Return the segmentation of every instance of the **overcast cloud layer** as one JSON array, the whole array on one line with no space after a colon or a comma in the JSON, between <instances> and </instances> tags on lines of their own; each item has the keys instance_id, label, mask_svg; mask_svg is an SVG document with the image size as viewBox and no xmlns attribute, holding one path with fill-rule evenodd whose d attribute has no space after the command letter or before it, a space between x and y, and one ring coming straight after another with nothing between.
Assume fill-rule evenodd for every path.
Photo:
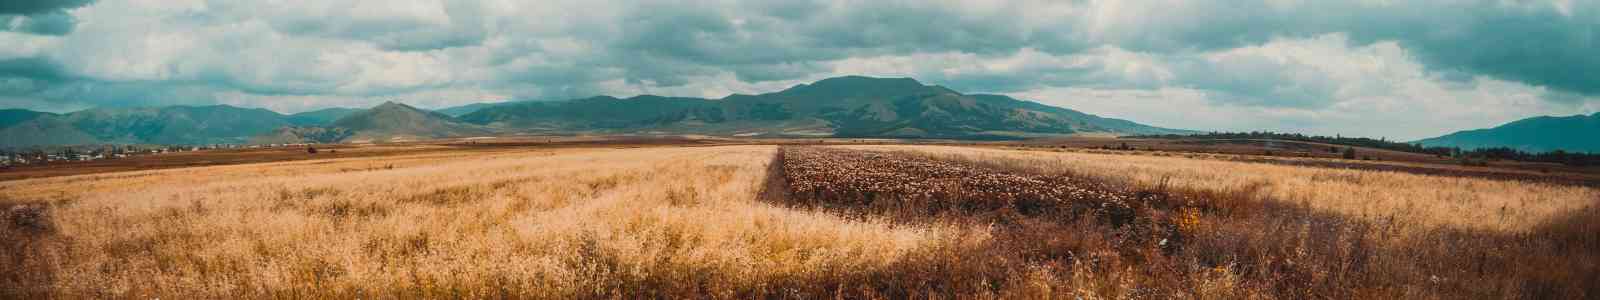
<instances>
[{"instance_id":1,"label":"overcast cloud layer","mask_svg":"<svg viewBox=\"0 0 1600 300\"><path fill-rule=\"evenodd\" d=\"M389 99L435 108L475 102L651 94L718 98L733 93L763 93L826 77L851 74L909 77L963 91L998 93L1159 126L1206 130L1272 130L1412 139L1497 124L1534 115L1567 115L1600 111L1600 47L1600 1L1145 1L699 1L604 3L600 1L374 1L26 0L0 4L0 108L25 108L60 112L86 108L191 104L226 104L294 112L337 106L364 107Z\"/></svg>"}]
</instances>

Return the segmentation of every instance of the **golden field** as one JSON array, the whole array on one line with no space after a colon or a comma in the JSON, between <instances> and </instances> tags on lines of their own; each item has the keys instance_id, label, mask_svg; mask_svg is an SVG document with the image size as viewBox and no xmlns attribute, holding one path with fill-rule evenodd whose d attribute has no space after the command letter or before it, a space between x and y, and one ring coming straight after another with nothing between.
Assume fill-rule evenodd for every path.
<instances>
[{"instance_id":1,"label":"golden field","mask_svg":"<svg viewBox=\"0 0 1600 300\"><path fill-rule=\"evenodd\" d=\"M1595 269L1598 190L1573 185L1145 156L925 146L860 146L835 148L845 157L904 157L888 163L949 163L975 174L999 174L1033 182L1092 182L1126 200L1133 221L1112 224L1076 214L1068 204L1047 214L1006 207L957 209L910 217L906 212L930 212L893 193L813 196L805 206L792 201L782 164L806 163L785 160L778 145L706 147L517 149L348 158L97 174L0 182L0 208L7 208L0 280L5 298L427 298L923 298L1353 298L1594 298ZM927 184L951 192L929 201L975 201L957 177ZM828 202L867 201L902 212L891 215ZM863 168L858 176L887 175Z\"/></svg>"},{"instance_id":2,"label":"golden field","mask_svg":"<svg viewBox=\"0 0 1600 300\"><path fill-rule=\"evenodd\" d=\"M26 271L47 273L48 281L25 286L29 291L74 297L154 297L159 296L224 297L237 295L357 297L367 295L426 297L484 297L495 295L555 298L628 292L629 277L647 277L674 280L698 276L717 291L752 288L778 277L800 276L826 269L868 268L884 264L940 235L938 230L896 227L780 208L753 201L775 146L750 147L532 151L470 156L446 155L231 166L56 178L2 183L6 201L48 201L55 238L35 253L42 264Z\"/></svg>"}]
</instances>

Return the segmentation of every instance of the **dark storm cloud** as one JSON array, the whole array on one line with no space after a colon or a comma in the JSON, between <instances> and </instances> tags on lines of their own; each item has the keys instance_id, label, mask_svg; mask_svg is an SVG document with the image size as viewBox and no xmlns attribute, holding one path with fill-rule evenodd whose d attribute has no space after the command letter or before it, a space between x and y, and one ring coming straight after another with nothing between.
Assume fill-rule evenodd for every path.
<instances>
[{"instance_id":1,"label":"dark storm cloud","mask_svg":"<svg viewBox=\"0 0 1600 300\"><path fill-rule=\"evenodd\" d=\"M9 78L24 79L46 83L58 83L73 80L74 76L70 74L58 64L47 59L34 57L27 58L19 58L0 60L0 78Z\"/></svg>"},{"instance_id":2,"label":"dark storm cloud","mask_svg":"<svg viewBox=\"0 0 1600 300\"><path fill-rule=\"evenodd\" d=\"M0 31L9 31L45 35L64 35L70 33L74 28L77 22L75 18L64 11L92 3L94 0L17 0L15 1L0 1Z\"/></svg>"},{"instance_id":3,"label":"dark storm cloud","mask_svg":"<svg viewBox=\"0 0 1600 300\"><path fill-rule=\"evenodd\" d=\"M212 95L218 88L195 82L114 82L91 79L71 74L58 63L41 58L0 59L0 94L1 98L24 98L33 99L33 108L53 111L63 107L131 107L182 104L204 104L215 103Z\"/></svg>"},{"instance_id":4,"label":"dark storm cloud","mask_svg":"<svg viewBox=\"0 0 1600 300\"><path fill-rule=\"evenodd\" d=\"M1020 21L1008 19L1004 14L974 15L959 8L915 2L878 1L844 4L797 1L793 2L747 4L727 9L707 9L696 5L650 4L632 9L621 21L620 35L612 48L633 81L647 80L665 85L681 85L683 77L731 70L740 80L753 81L790 80L828 71L818 63L852 57L952 51L985 54L1002 54L1033 46L1029 41L1036 32L1042 39L1052 35L1038 30L1027 30Z\"/></svg>"},{"instance_id":5,"label":"dark storm cloud","mask_svg":"<svg viewBox=\"0 0 1600 300\"><path fill-rule=\"evenodd\" d=\"M80 7L88 4L94 2L94 0L15 0L13 1L0 1L0 14L31 14L51 12Z\"/></svg>"},{"instance_id":6,"label":"dark storm cloud","mask_svg":"<svg viewBox=\"0 0 1600 300\"><path fill-rule=\"evenodd\" d=\"M1596 55L1596 49L1600 49L1600 5L1593 1L1575 1L1570 17L1552 9L1505 9L1475 12L1467 15L1425 20L1423 26L1371 30L1357 35L1378 39L1391 38L1399 40L1406 48L1415 50L1423 62L1433 69L1476 73L1587 95L1600 95L1600 76L1596 76L1595 70L1600 70L1600 55Z\"/></svg>"},{"instance_id":7,"label":"dark storm cloud","mask_svg":"<svg viewBox=\"0 0 1600 300\"><path fill-rule=\"evenodd\" d=\"M1315 1L1277 6L1264 3L1248 5L1234 1L1196 1L1157 4L1165 7L1143 7L1125 15L1115 15L1117 21L1124 22L1102 34L1097 42L1112 44L1133 51L1156 53L1171 53L1185 51L1214 51L1261 44L1276 38L1311 37L1331 33L1347 33L1357 46L1395 40L1434 72L1476 74L1592 96L1600 94L1600 76L1592 76L1593 70L1600 69L1600 56L1592 55L1600 39L1600 1L1507 1L1478 0L1441 3L1427 2L1365 3L1358 1Z\"/></svg>"},{"instance_id":8,"label":"dark storm cloud","mask_svg":"<svg viewBox=\"0 0 1600 300\"><path fill-rule=\"evenodd\" d=\"M30 15L0 15L0 29L7 31L11 31L44 35L64 35L70 33L74 28L77 22L75 18L70 15L60 12L52 12Z\"/></svg>"}]
</instances>

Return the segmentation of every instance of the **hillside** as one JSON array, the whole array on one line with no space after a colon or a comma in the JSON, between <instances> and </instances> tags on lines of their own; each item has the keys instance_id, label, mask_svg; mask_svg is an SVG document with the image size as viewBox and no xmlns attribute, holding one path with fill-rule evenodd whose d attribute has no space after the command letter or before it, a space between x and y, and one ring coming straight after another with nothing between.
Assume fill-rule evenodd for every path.
<instances>
[{"instance_id":1,"label":"hillside","mask_svg":"<svg viewBox=\"0 0 1600 300\"><path fill-rule=\"evenodd\" d=\"M183 144L242 143L249 137L280 127L289 125L282 115L265 109L249 109L223 105L207 106L176 106L156 108L112 109L93 109L62 115L67 122L102 141L120 143Z\"/></svg>"},{"instance_id":2,"label":"hillside","mask_svg":"<svg viewBox=\"0 0 1600 300\"><path fill-rule=\"evenodd\" d=\"M202 106L179 106L140 108L99 108L59 115L23 110L0 110L0 137L0 147L20 147L85 144L197 144L244 143L328 143L354 140L381 141L489 134L487 130L475 125L460 123L450 116L390 102L368 109L333 108L287 115L260 108L250 109L224 105Z\"/></svg>"},{"instance_id":3,"label":"hillside","mask_svg":"<svg viewBox=\"0 0 1600 300\"><path fill-rule=\"evenodd\" d=\"M25 146L102 143L143 144L187 144L242 143L252 137L290 124L283 115L264 109L251 109L222 105L207 106L175 106L148 108L99 108L58 115L41 115L0 129L0 146L20 147Z\"/></svg>"},{"instance_id":4,"label":"hillside","mask_svg":"<svg viewBox=\"0 0 1600 300\"><path fill-rule=\"evenodd\" d=\"M925 85L910 78L880 78L849 76L825 79L811 84L802 84L779 92L756 95L734 95L719 99L643 96L622 99L604 96L556 102L528 102L487 107L460 117L464 121L510 131L597 131L601 132L648 131L732 135L961 138L1012 138L1090 133L1120 135L1186 133L1190 131L1153 127L1124 120L1100 117L1076 111L998 95L965 94L939 86Z\"/></svg>"},{"instance_id":5,"label":"hillside","mask_svg":"<svg viewBox=\"0 0 1600 300\"><path fill-rule=\"evenodd\" d=\"M1426 146L1459 147L1466 149L1505 147L1531 152L1540 152L1556 150L1563 150L1571 152L1583 152L1600 153L1600 123L1600 112L1589 116L1579 115L1562 117L1540 116L1516 121L1492 128L1462 131L1438 137L1420 140L1415 142Z\"/></svg>"},{"instance_id":6,"label":"hillside","mask_svg":"<svg viewBox=\"0 0 1600 300\"><path fill-rule=\"evenodd\" d=\"M454 117L458 117L464 115L480 110L480 109L497 105L499 103L472 103L470 104L445 108L433 110L437 112Z\"/></svg>"},{"instance_id":7,"label":"hillside","mask_svg":"<svg viewBox=\"0 0 1600 300\"><path fill-rule=\"evenodd\" d=\"M475 103L438 109L432 110L453 117L460 117L486 108L510 105L529 102L535 102L539 100L522 100L518 101L497 102L489 103Z\"/></svg>"},{"instance_id":8,"label":"hillside","mask_svg":"<svg viewBox=\"0 0 1600 300\"><path fill-rule=\"evenodd\" d=\"M335 127L334 128L309 126L303 127L295 126L297 127L285 127L279 128L269 133L251 138L249 144L290 144L313 143L339 143L354 134L347 129Z\"/></svg>"},{"instance_id":9,"label":"hillside","mask_svg":"<svg viewBox=\"0 0 1600 300\"><path fill-rule=\"evenodd\" d=\"M293 114L287 116L287 121L296 125L305 126L321 126L330 124L339 119L361 111L363 109L345 108L328 108L319 110L304 112Z\"/></svg>"},{"instance_id":10,"label":"hillside","mask_svg":"<svg viewBox=\"0 0 1600 300\"><path fill-rule=\"evenodd\" d=\"M386 102L373 108L345 116L332 123L329 127L347 129L351 134L343 141L387 141L411 139L421 139L490 134L488 130L472 125L459 122L454 118L441 113L423 110L403 104L392 102Z\"/></svg>"},{"instance_id":11,"label":"hillside","mask_svg":"<svg viewBox=\"0 0 1600 300\"><path fill-rule=\"evenodd\" d=\"M35 119L40 117L49 116L55 116L55 114L45 112L41 112L22 109L0 109L0 128L6 128L10 126Z\"/></svg>"},{"instance_id":12,"label":"hillside","mask_svg":"<svg viewBox=\"0 0 1600 300\"><path fill-rule=\"evenodd\" d=\"M9 147L23 147L61 145L89 144L100 142L95 137L81 131L61 119L52 117L37 118L11 125L0 129L0 148Z\"/></svg>"},{"instance_id":13,"label":"hillside","mask_svg":"<svg viewBox=\"0 0 1600 300\"><path fill-rule=\"evenodd\" d=\"M606 96L551 102L532 102L488 108L463 116L462 120L471 123L513 130L546 130L550 131L646 128L685 121L708 119L713 122L720 122L724 120L713 104L703 99L644 96L622 99Z\"/></svg>"}]
</instances>

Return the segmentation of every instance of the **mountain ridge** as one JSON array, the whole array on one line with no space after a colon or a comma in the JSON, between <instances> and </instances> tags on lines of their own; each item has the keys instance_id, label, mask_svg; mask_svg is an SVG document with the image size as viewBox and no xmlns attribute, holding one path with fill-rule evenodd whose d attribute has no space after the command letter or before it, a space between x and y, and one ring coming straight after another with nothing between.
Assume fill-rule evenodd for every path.
<instances>
[{"instance_id":1,"label":"mountain ridge","mask_svg":"<svg viewBox=\"0 0 1600 300\"><path fill-rule=\"evenodd\" d=\"M48 116L56 116L56 114L45 112L41 112L23 109L0 109L0 129L2 129L17 124L35 119L39 117Z\"/></svg>"},{"instance_id":2,"label":"mountain ridge","mask_svg":"<svg viewBox=\"0 0 1600 300\"><path fill-rule=\"evenodd\" d=\"M58 115L46 115L0 128L0 146L17 147L83 144L202 144L245 143L251 137L279 127L291 125L282 114L259 108L243 108L226 105L178 106L126 108L96 108Z\"/></svg>"},{"instance_id":3,"label":"mountain ridge","mask_svg":"<svg viewBox=\"0 0 1600 300\"><path fill-rule=\"evenodd\" d=\"M488 134L488 130L461 123L453 117L438 112L430 111L391 101L386 101L378 106L348 115L333 122L329 127L349 130L353 134L345 140L369 140L374 141L387 140L423 139Z\"/></svg>"},{"instance_id":4,"label":"mountain ridge","mask_svg":"<svg viewBox=\"0 0 1600 300\"><path fill-rule=\"evenodd\" d=\"M925 85L911 78L878 78L862 76L845 76L825 79L809 84L800 84L777 92L754 95L737 94L717 99L644 95L624 99L602 96L554 102L520 103L486 108L461 116L462 121L485 126L515 130L520 128L548 131L583 131L610 132L626 130L644 130L669 133L699 133L729 135L950 138L988 139L995 138L1017 138L1084 133L1106 133L1119 135L1192 133L1192 131L1161 128L1119 119L1101 117L1001 95L965 94L937 85ZM613 117L595 122L587 117L603 114Z\"/></svg>"},{"instance_id":5,"label":"mountain ridge","mask_svg":"<svg viewBox=\"0 0 1600 300\"><path fill-rule=\"evenodd\" d=\"M1572 152L1581 152L1600 153L1600 111L1591 115L1551 116L1540 116L1521 119L1490 128L1459 131L1441 136L1413 141L1416 143L1432 147L1457 147L1469 149L1506 147L1529 152L1543 152L1557 150Z\"/></svg>"},{"instance_id":6,"label":"mountain ridge","mask_svg":"<svg viewBox=\"0 0 1600 300\"><path fill-rule=\"evenodd\" d=\"M984 139L1009 139L1091 133L1115 135L1189 133L1193 131L1161 128L1000 95L962 93L937 85L927 85L911 78L880 78L861 76L841 76L793 86L779 91L755 95L735 94L716 99L646 95L627 97L598 96L558 101L511 101L426 110L391 101L369 108L329 108L286 115L262 108L246 108L224 105L123 108L94 108L60 115L16 109L0 111L0 147L72 144L159 144L379 142L483 135L541 133L694 134L733 136L800 137L882 137Z\"/></svg>"},{"instance_id":7,"label":"mountain ridge","mask_svg":"<svg viewBox=\"0 0 1600 300\"><path fill-rule=\"evenodd\" d=\"M299 126L321 126L330 124L335 121L346 116L362 111L365 109L353 108L335 107L290 114L287 115L288 121Z\"/></svg>"}]
</instances>

